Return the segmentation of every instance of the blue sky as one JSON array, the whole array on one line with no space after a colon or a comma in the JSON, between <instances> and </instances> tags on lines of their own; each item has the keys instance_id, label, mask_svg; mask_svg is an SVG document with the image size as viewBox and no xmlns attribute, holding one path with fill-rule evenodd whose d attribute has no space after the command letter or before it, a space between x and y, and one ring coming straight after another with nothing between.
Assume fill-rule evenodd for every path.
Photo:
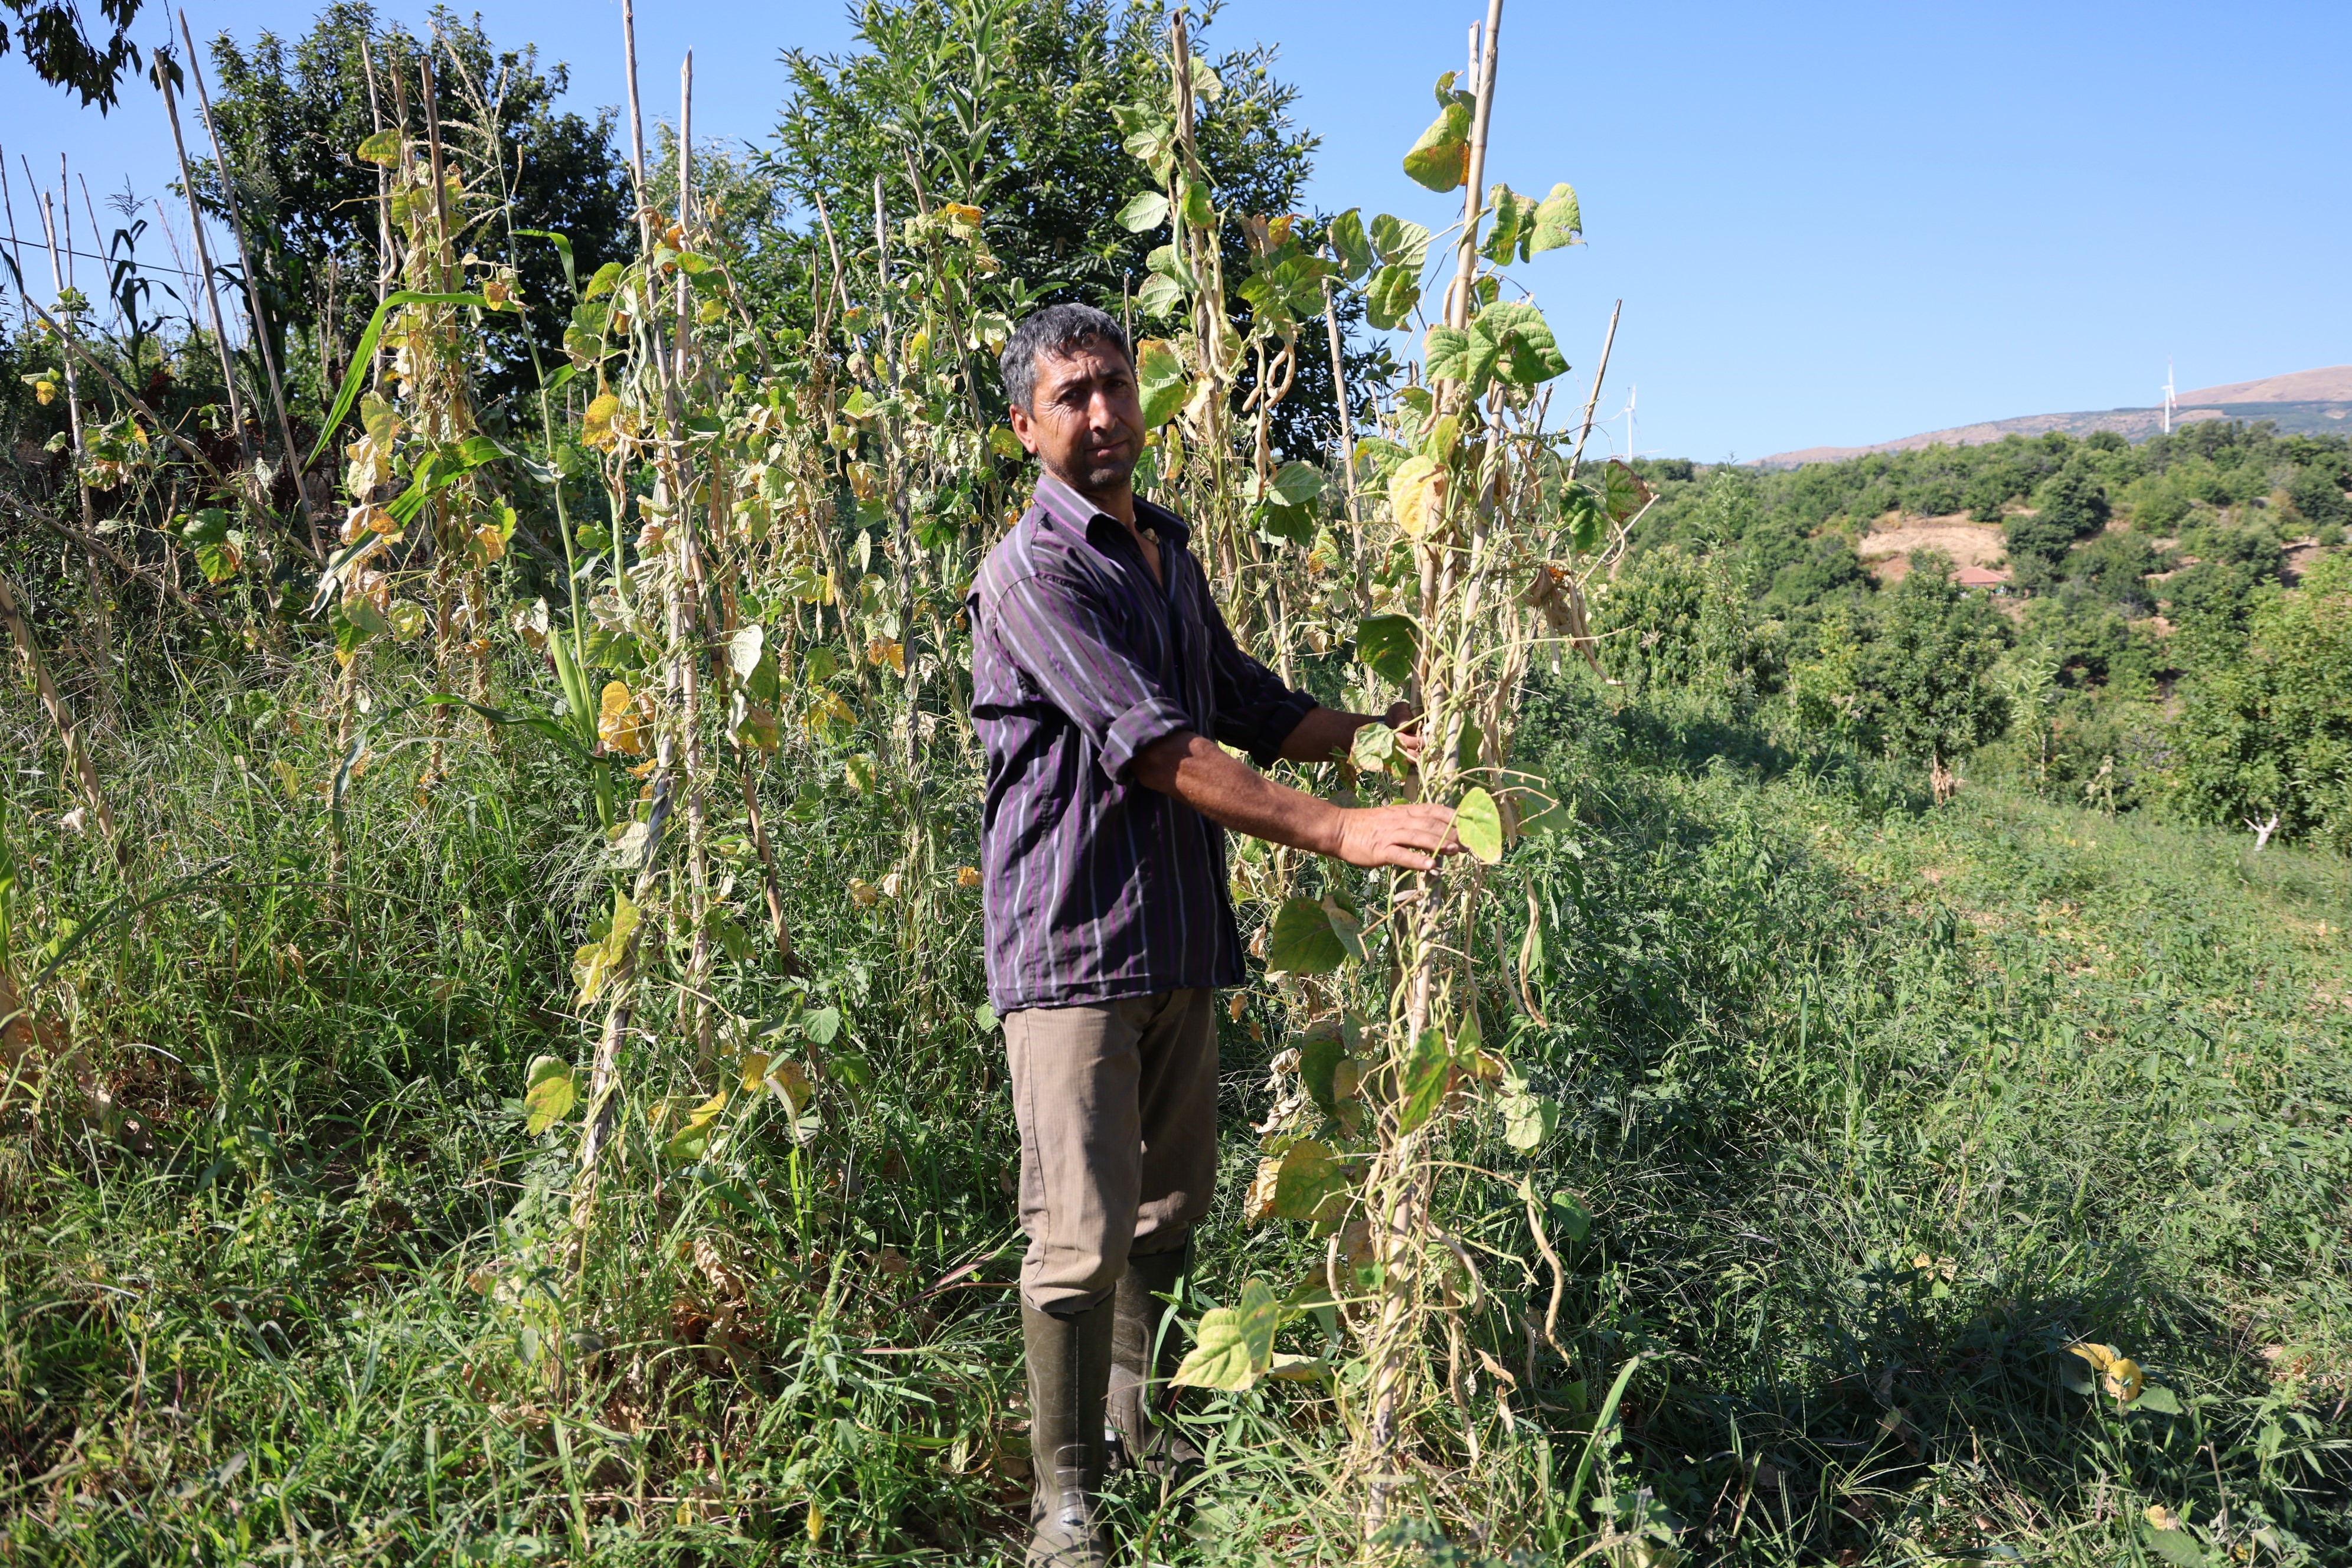
<instances>
[{"instance_id":1,"label":"blue sky","mask_svg":"<svg viewBox=\"0 0 2352 1568\"><path fill-rule=\"evenodd\" d=\"M1566 178L1580 191L1589 242L1524 269L1584 384L1613 299L1626 301L1604 413L1638 386L1638 449L1710 460L1819 444L1857 444L1988 417L2152 403L2170 355L2182 389L2352 361L2352 140L2343 125L2341 70L2352 53L2352 5L2308 3L2254 7L2098 5L1568 6L1516 0L1507 5L1492 174L1530 192ZM1432 115L1431 81L1462 61L1474 5L1232 0L1209 35L1212 46L1276 43L1304 123L1323 137L1313 200L1447 222L1449 205L1406 182L1396 162ZM762 137L782 95L778 48L846 45L845 6L646 3L637 20L647 108L673 115L679 56L696 50L698 136ZM0 63L0 122L20 229L35 232L19 156L52 183L62 150L102 199L128 175L141 194L162 195L170 158L159 102L140 84L106 120L35 85L14 54ZM577 107L621 102L618 1L478 0L490 36L571 63ZM198 33L301 32L316 4L255 0L192 9ZM425 6L397 0L381 12L416 23Z\"/></svg>"}]
</instances>

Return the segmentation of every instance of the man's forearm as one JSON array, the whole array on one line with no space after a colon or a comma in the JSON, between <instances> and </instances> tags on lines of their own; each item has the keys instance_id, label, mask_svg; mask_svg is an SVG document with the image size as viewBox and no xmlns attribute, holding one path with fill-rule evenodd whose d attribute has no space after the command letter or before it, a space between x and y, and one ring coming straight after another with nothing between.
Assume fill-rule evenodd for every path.
<instances>
[{"instance_id":1,"label":"man's forearm","mask_svg":"<svg viewBox=\"0 0 2352 1568\"><path fill-rule=\"evenodd\" d=\"M1195 731L1182 731L1163 738L1137 754L1132 769L1136 782L1179 798L1220 826L1257 837L1322 855L1339 854L1342 810L1332 804L1269 780ZM1291 746L1326 710L1317 709L1295 730L1282 754L1292 757ZM1356 724L1349 723L1346 733L1351 736Z\"/></svg>"},{"instance_id":2,"label":"man's forearm","mask_svg":"<svg viewBox=\"0 0 2352 1568\"><path fill-rule=\"evenodd\" d=\"M1278 754L1286 761L1319 763L1348 753L1357 731L1365 724L1383 721L1376 716L1341 711L1318 706L1307 712L1283 742Z\"/></svg>"}]
</instances>

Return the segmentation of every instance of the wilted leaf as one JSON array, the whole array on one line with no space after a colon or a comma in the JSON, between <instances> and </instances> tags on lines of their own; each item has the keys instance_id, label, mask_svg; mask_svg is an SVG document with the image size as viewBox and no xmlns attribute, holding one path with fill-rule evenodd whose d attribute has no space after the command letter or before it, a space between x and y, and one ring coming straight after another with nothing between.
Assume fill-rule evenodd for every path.
<instances>
[{"instance_id":1,"label":"wilted leaf","mask_svg":"<svg viewBox=\"0 0 2352 1568\"><path fill-rule=\"evenodd\" d=\"M1402 161L1404 172L1415 182L1433 191L1444 192L1459 188L1466 181L1470 154L1469 139L1473 112L1461 95L1444 104L1438 117L1423 134Z\"/></svg>"},{"instance_id":2,"label":"wilted leaf","mask_svg":"<svg viewBox=\"0 0 2352 1568\"><path fill-rule=\"evenodd\" d=\"M356 154L361 160L388 167L398 163L402 147L402 135L398 129L386 129L375 132L362 141L356 148Z\"/></svg>"},{"instance_id":3,"label":"wilted leaf","mask_svg":"<svg viewBox=\"0 0 2352 1568\"><path fill-rule=\"evenodd\" d=\"M578 1082L571 1065L551 1055L536 1056L527 1068L524 1102L527 1111L526 1134L536 1138L568 1115L578 1100Z\"/></svg>"},{"instance_id":4,"label":"wilted leaf","mask_svg":"<svg viewBox=\"0 0 2352 1568\"><path fill-rule=\"evenodd\" d=\"M1324 1205L1345 1194L1350 1187L1347 1172L1326 1144L1307 1140L1293 1145L1281 1156L1276 1174L1272 1211L1275 1218L1309 1222L1323 1216Z\"/></svg>"},{"instance_id":5,"label":"wilted leaf","mask_svg":"<svg viewBox=\"0 0 2352 1568\"><path fill-rule=\"evenodd\" d=\"M1434 527L1443 511L1447 484L1446 471L1429 457L1414 456L1401 463L1390 479L1389 494L1397 526L1414 538L1423 537Z\"/></svg>"},{"instance_id":6,"label":"wilted leaf","mask_svg":"<svg viewBox=\"0 0 2352 1568\"><path fill-rule=\"evenodd\" d=\"M299 773L291 763L283 758L272 758L270 765L289 800L297 804L300 803L302 796Z\"/></svg>"},{"instance_id":7,"label":"wilted leaf","mask_svg":"<svg viewBox=\"0 0 2352 1568\"><path fill-rule=\"evenodd\" d=\"M1649 500L1652 493L1646 484L1622 459L1611 458L1604 470L1604 507L1612 521L1622 524L1635 516Z\"/></svg>"},{"instance_id":8,"label":"wilted leaf","mask_svg":"<svg viewBox=\"0 0 2352 1568\"><path fill-rule=\"evenodd\" d=\"M1339 968L1349 957L1347 945L1332 926L1330 918L1322 903L1300 896L1286 900L1276 913L1266 946L1266 966L1269 973L1325 973Z\"/></svg>"},{"instance_id":9,"label":"wilted leaf","mask_svg":"<svg viewBox=\"0 0 2352 1568\"><path fill-rule=\"evenodd\" d=\"M592 400L583 416L582 439L600 450L611 448L615 439L614 420L621 407L617 395L607 392Z\"/></svg>"},{"instance_id":10,"label":"wilted leaf","mask_svg":"<svg viewBox=\"0 0 2352 1568\"><path fill-rule=\"evenodd\" d=\"M1500 859L1504 847L1503 827L1498 805L1485 788L1474 786L1465 795L1455 808L1454 826L1455 835L1465 850L1485 864L1493 865Z\"/></svg>"},{"instance_id":11,"label":"wilted leaf","mask_svg":"<svg viewBox=\"0 0 2352 1568\"><path fill-rule=\"evenodd\" d=\"M1364 617L1359 624L1355 643L1357 658L1375 673L1401 687L1412 679L1418 654L1418 631L1412 618L1401 615L1381 615Z\"/></svg>"},{"instance_id":12,"label":"wilted leaf","mask_svg":"<svg viewBox=\"0 0 2352 1568\"><path fill-rule=\"evenodd\" d=\"M641 710L627 686L618 680L608 682L602 690L597 730L599 739L608 750L631 754L642 754L644 748Z\"/></svg>"},{"instance_id":13,"label":"wilted leaf","mask_svg":"<svg viewBox=\"0 0 2352 1568\"><path fill-rule=\"evenodd\" d=\"M1399 1132L1411 1132L1427 1122L1441 1106L1451 1083L1453 1058L1448 1042L1441 1029L1423 1028L1407 1053L1402 1079L1402 1100L1398 1114Z\"/></svg>"},{"instance_id":14,"label":"wilted leaf","mask_svg":"<svg viewBox=\"0 0 2352 1568\"><path fill-rule=\"evenodd\" d=\"M1402 766L1395 731L1385 723L1373 722L1363 725L1357 730L1351 742L1349 759L1353 765L1365 772L1382 773Z\"/></svg>"}]
</instances>

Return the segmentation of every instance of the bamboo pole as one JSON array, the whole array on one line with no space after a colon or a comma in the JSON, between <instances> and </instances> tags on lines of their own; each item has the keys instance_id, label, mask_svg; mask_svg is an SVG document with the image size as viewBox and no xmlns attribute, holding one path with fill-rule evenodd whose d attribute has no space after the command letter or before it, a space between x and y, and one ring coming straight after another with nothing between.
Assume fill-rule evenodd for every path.
<instances>
[{"instance_id":1,"label":"bamboo pole","mask_svg":"<svg viewBox=\"0 0 2352 1568\"><path fill-rule=\"evenodd\" d=\"M376 289L379 309L389 293L391 278L395 268L394 251L389 216L390 168L379 163L376 174L379 256ZM364 33L361 39L361 50L368 91L373 129L378 134L384 129L379 89L373 66L372 49ZM370 384L373 387L380 379L383 349L380 340L371 356ZM404 141L406 128L404 122L400 132Z\"/></svg>"},{"instance_id":2,"label":"bamboo pole","mask_svg":"<svg viewBox=\"0 0 2352 1568\"><path fill-rule=\"evenodd\" d=\"M179 16L188 52L188 68L198 93L200 114L213 144L249 303L253 333L264 363L285 456L294 484L298 506L308 530L310 551L315 560L323 564L327 556L303 480L302 458L292 431L277 359L266 325L258 278L246 237L233 167L226 155L195 56L193 36L184 10Z\"/></svg>"},{"instance_id":3,"label":"bamboo pole","mask_svg":"<svg viewBox=\"0 0 2352 1568\"><path fill-rule=\"evenodd\" d=\"M1601 396L1622 303L1622 299L1614 304L1591 391L1583 412L1581 427L1567 469L1567 478L1572 480L1576 477L1586 443L1594 425L1595 409Z\"/></svg>"},{"instance_id":4,"label":"bamboo pole","mask_svg":"<svg viewBox=\"0 0 2352 1568\"><path fill-rule=\"evenodd\" d=\"M246 470L249 475L255 468L256 455L234 369L192 166L186 153L168 61L160 62L156 77L164 101L192 222L193 238L230 411Z\"/></svg>"},{"instance_id":5,"label":"bamboo pole","mask_svg":"<svg viewBox=\"0 0 2352 1568\"><path fill-rule=\"evenodd\" d=\"M1484 33L1484 51L1476 80L1476 100L1465 184L1465 213L1455 279L1446 300L1447 324L1458 330L1467 327L1475 270L1486 157L1498 58L1499 31L1504 0L1489 0Z\"/></svg>"},{"instance_id":6,"label":"bamboo pole","mask_svg":"<svg viewBox=\"0 0 2352 1568\"><path fill-rule=\"evenodd\" d=\"M634 0L622 0L625 73L631 134L633 189L643 250L649 254L652 247L652 213L649 205L634 26Z\"/></svg>"}]
</instances>

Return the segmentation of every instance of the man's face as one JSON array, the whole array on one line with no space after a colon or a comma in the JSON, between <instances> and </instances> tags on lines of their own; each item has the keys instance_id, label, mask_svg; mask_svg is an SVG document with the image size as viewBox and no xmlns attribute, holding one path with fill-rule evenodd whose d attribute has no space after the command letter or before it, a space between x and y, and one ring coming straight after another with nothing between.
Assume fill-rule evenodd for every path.
<instances>
[{"instance_id":1,"label":"man's face","mask_svg":"<svg viewBox=\"0 0 2352 1568\"><path fill-rule=\"evenodd\" d=\"M1141 453L1145 433L1136 379L1126 356L1109 343L1092 339L1064 353L1040 353L1035 360L1033 407L1010 409L1012 427L1024 447L1049 470L1084 494L1097 497L1124 490Z\"/></svg>"}]
</instances>

